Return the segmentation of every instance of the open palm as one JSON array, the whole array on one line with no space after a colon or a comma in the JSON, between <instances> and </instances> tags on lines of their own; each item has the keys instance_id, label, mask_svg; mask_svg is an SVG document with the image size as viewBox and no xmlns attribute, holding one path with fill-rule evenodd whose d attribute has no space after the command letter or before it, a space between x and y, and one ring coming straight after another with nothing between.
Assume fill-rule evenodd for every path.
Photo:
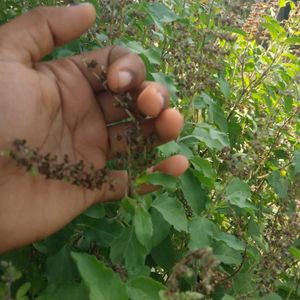
<instances>
[{"instance_id":1,"label":"open palm","mask_svg":"<svg viewBox=\"0 0 300 300\"><path fill-rule=\"evenodd\" d=\"M107 70L108 86L115 92L130 91L134 98L136 108L147 117L142 125L144 135L155 133L160 139L160 143L176 138L183 124L182 118L178 112L167 108L169 97L167 89L160 84L144 82L145 67L139 57L122 48L112 47L61 60L48 62L40 62L41 58L52 51L55 46L64 44L79 36L92 24L95 18L95 13L91 4L66 8L47 8L34 10L23 16L0 28L0 149L7 149L16 138L25 139L30 147L39 149L41 153L50 153L59 157L68 154L72 163L83 160L87 163L92 163L98 168L104 168L108 159L112 158L119 152L126 151L126 139L122 138L128 125L121 122L127 115L125 111L115 105L115 99L104 88L95 75L100 73L102 67ZM92 191L57 180L47 180L40 176L30 177L12 161L0 157L0 252L8 250L42 238L59 229L95 202L119 199L123 196L127 188L127 173L123 171L110 172L108 176L118 184L112 192L105 184L101 189ZM175 176L180 175L187 167L186 159L180 155L170 158L154 168ZM86 63L92 60L96 61L97 65L92 71L87 68ZM113 123L118 125L109 126Z\"/></svg>"}]
</instances>

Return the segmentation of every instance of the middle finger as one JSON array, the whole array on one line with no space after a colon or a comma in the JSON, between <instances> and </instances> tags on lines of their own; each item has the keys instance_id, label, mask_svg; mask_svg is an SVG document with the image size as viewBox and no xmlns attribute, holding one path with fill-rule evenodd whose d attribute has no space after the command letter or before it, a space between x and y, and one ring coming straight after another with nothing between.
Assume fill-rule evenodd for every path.
<instances>
[{"instance_id":1,"label":"middle finger","mask_svg":"<svg viewBox=\"0 0 300 300\"><path fill-rule=\"evenodd\" d=\"M102 92L96 95L97 101L101 108L104 115L105 122L108 124L118 122L128 118L132 112L135 113L150 117L157 117L161 112L164 109L169 106L169 93L166 87L158 83L154 82L144 82L138 89L130 91L131 92L126 94L120 95L114 94L108 91ZM126 109L126 105L128 105L128 109Z\"/></svg>"}]
</instances>

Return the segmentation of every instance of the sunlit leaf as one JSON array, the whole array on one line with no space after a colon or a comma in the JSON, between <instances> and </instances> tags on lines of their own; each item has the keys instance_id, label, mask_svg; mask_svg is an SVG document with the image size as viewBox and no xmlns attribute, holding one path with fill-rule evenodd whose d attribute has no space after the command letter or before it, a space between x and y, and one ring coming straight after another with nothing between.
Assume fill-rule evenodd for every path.
<instances>
[{"instance_id":1,"label":"sunlit leaf","mask_svg":"<svg viewBox=\"0 0 300 300\"><path fill-rule=\"evenodd\" d=\"M183 193L185 197L185 198L195 214L198 214L205 209L205 206L207 202L208 198L207 199L207 194L203 188L202 189L201 184L198 180L193 174L190 170L187 170L180 178L180 180L182 188Z\"/></svg>"},{"instance_id":2,"label":"sunlit leaf","mask_svg":"<svg viewBox=\"0 0 300 300\"><path fill-rule=\"evenodd\" d=\"M280 172L276 171L269 176L268 181L269 183L272 187L274 191L279 197L283 199L287 197L288 195L288 193L289 183L287 179L281 176Z\"/></svg>"},{"instance_id":3,"label":"sunlit leaf","mask_svg":"<svg viewBox=\"0 0 300 300\"><path fill-rule=\"evenodd\" d=\"M192 138L193 137L203 142L210 148L218 150L222 150L224 147L228 147L229 145L229 140L227 135L213 127L213 126L206 123L203 123L198 125L195 129L192 134Z\"/></svg>"},{"instance_id":4,"label":"sunlit leaf","mask_svg":"<svg viewBox=\"0 0 300 300\"><path fill-rule=\"evenodd\" d=\"M300 261L300 250L294 247L290 247L289 250L290 253L296 258Z\"/></svg>"},{"instance_id":5,"label":"sunlit leaf","mask_svg":"<svg viewBox=\"0 0 300 300\"><path fill-rule=\"evenodd\" d=\"M235 236L224 232L221 232L214 236L214 239L218 241L222 241L226 244L231 248L236 250L243 251L245 248L245 243L242 241L238 240Z\"/></svg>"},{"instance_id":6,"label":"sunlit leaf","mask_svg":"<svg viewBox=\"0 0 300 300\"><path fill-rule=\"evenodd\" d=\"M75 261L83 281L89 289L89 299L92 300L127 300L128 298L127 294L126 289L119 276L101 262L94 257L87 254L79 253L72 253L72 257L73 257Z\"/></svg>"},{"instance_id":7,"label":"sunlit leaf","mask_svg":"<svg viewBox=\"0 0 300 300\"><path fill-rule=\"evenodd\" d=\"M141 244L147 248L151 248L151 240L153 233L153 227L152 223L151 216L147 210L140 204L136 205L135 210L134 220L133 220L136 236L138 240Z\"/></svg>"},{"instance_id":8,"label":"sunlit leaf","mask_svg":"<svg viewBox=\"0 0 300 300\"><path fill-rule=\"evenodd\" d=\"M115 239L111 247L110 252L110 257L113 263L121 263L125 262L126 269L130 275L141 275L143 272L145 260L148 251L138 240L136 236L135 232L132 227L123 230L122 234Z\"/></svg>"},{"instance_id":9,"label":"sunlit leaf","mask_svg":"<svg viewBox=\"0 0 300 300\"><path fill-rule=\"evenodd\" d=\"M233 178L229 183L226 189L226 199L232 204L237 206L241 208L254 208L252 204L247 201L248 198L250 198L251 194L250 188L249 188L248 184L238 178Z\"/></svg>"},{"instance_id":10,"label":"sunlit leaf","mask_svg":"<svg viewBox=\"0 0 300 300\"><path fill-rule=\"evenodd\" d=\"M163 32L164 30L164 24L172 22L180 18L171 10L165 5L162 3L151 3L146 6L146 9L149 14L152 18L158 28Z\"/></svg>"},{"instance_id":11,"label":"sunlit leaf","mask_svg":"<svg viewBox=\"0 0 300 300\"><path fill-rule=\"evenodd\" d=\"M161 172L153 172L155 173L151 173L141 176L137 181L138 184L145 184L145 183L162 186L166 188L168 188L172 189L176 187L177 183L177 178L173 176L171 176Z\"/></svg>"},{"instance_id":12,"label":"sunlit leaf","mask_svg":"<svg viewBox=\"0 0 300 300\"><path fill-rule=\"evenodd\" d=\"M165 195L159 195L156 200L152 203L152 207L154 207L157 211L161 213L164 218L169 224L173 225L176 230L181 231L187 231L187 220L186 218L184 209L182 205L179 201L178 199L170 197L164 194Z\"/></svg>"},{"instance_id":13,"label":"sunlit leaf","mask_svg":"<svg viewBox=\"0 0 300 300\"><path fill-rule=\"evenodd\" d=\"M300 150L296 150L298 151L295 151L293 163L295 167L295 170L296 174L300 173Z\"/></svg>"},{"instance_id":14,"label":"sunlit leaf","mask_svg":"<svg viewBox=\"0 0 300 300\"><path fill-rule=\"evenodd\" d=\"M209 246L211 246L212 242L212 238L213 236L218 234L219 230L217 226L211 221L203 217L194 217L189 223L189 232L190 234L189 249L194 250L192 249L203 248Z\"/></svg>"},{"instance_id":15,"label":"sunlit leaf","mask_svg":"<svg viewBox=\"0 0 300 300\"><path fill-rule=\"evenodd\" d=\"M155 300L159 299L159 293L160 291L165 289L165 286L161 283L151 278L147 277L139 277L129 281L127 284L127 288L128 294L131 300L143 300L141 299L150 300Z\"/></svg>"},{"instance_id":16,"label":"sunlit leaf","mask_svg":"<svg viewBox=\"0 0 300 300\"><path fill-rule=\"evenodd\" d=\"M225 78L221 77L220 76L219 81L220 87L222 92L226 99L228 99L230 95L230 87L228 83Z\"/></svg>"}]
</instances>

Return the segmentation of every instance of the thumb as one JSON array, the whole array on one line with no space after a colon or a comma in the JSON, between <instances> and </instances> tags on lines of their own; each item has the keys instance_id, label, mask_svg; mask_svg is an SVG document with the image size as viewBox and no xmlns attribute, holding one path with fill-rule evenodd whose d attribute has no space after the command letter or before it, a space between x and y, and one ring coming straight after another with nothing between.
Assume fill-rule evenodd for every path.
<instances>
[{"instance_id":1,"label":"thumb","mask_svg":"<svg viewBox=\"0 0 300 300\"><path fill-rule=\"evenodd\" d=\"M94 7L88 3L74 6L59 8L50 7L34 9L22 16L18 17L9 23L0 27L0 51L1 59L8 59L21 62L30 65L39 60L49 53L57 46L65 44L78 37L88 29L92 25L95 20L96 16Z\"/></svg>"}]
</instances>

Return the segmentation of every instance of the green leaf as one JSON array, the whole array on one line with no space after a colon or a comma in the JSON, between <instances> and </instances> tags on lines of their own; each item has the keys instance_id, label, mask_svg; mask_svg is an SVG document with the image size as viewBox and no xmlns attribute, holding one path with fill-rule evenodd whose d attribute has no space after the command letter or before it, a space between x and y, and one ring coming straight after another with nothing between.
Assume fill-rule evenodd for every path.
<instances>
[{"instance_id":1,"label":"green leaf","mask_svg":"<svg viewBox=\"0 0 300 300\"><path fill-rule=\"evenodd\" d=\"M195 177L196 176L203 186L205 186L211 189L215 186L214 185L217 175L216 170L212 167L211 163L207 160L206 159L196 156L191 159L191 162L195 170L192 170L192 171Z\"/></svg>"},{"instance_id":2,"label":"green leaf","mask_svg":"<svg viewBox=\"0 0 300 300\"><path fill-rule=\"evenodd\" d=\"M246 32L240 28L236 27L232 27L224 26L224 30L234 33L238 34L245 37L247 36L247 32Z\"/></svg>"},{"instance_id":3,"label":"green leaf","mask_svg":"<svg viewBox=\"0 0 300 300\"><path fill-rule=\"evenodd\" d=\"M78 39L77 40L73 40L73 41L64 46L59 47L55 49L51 55L52 57L56 59L60 59L69 56L71 56L77 53L78 55L80 52L80 43Z\"/></svg>"},{"instance_id":4,"label":"green leaf","mask_svg":"<svg viewBox=\"0 0 300 300\"><path fill-rule=\"evenodd\" d=\"M286 4L286 0L279 0L279 7L281 8L285 6Z\"/></svg>"},{"instance_id":5,"label":"green leaf","mask_svg":"<svg viewBox=\"0 0 300 300\"><path fill-rule=\"evenodd\" d=\"M230 248L237 250L242 251L245 249L245 243L242 241L238 240L235 236L224 232L220 232L215 236L213 238L218 241L222 241L227 244Z\"/></svg>"},{"instance_id":6,"label":"green leaf","mask_svg":"<svg viewBox=\"0 0 300 300\"><path fill-rule=\"evenodd\" d=\"M75 279L78 275L78 273L75 265L73 259L72 261L70 250L69 248L66 244L59 252L54 255L47 258L47 277L49 284L54 284L71 281Z\"/></svg>"},{"instance_id":7,"label":"green leaf","mask_svg":"<svg viewBox=\"0 0 300 300\"><path fill-rule=\"evenodd\" d=\"M166 75L162 73L151 73L151 77L152 76L154 81L158 82L166 86L170 92L170 93L172 97L176 97L176 94L178 91L174 83L171 78Z\"/></svg>"},{"instance_id":8,"label":"green leaf","mask_svg":"<svg viewBox=\"0 0 300 300\"><path fill-rule=\"evenodd\" d=\"M213 126L206 123L201 123L203 124L198 124L194 131L193 130L192 137L193 137L205 143L208 147L212 149L221 150L225 147L229 147L229 140L227 134L224 133L218 130L214 127Z\"/></svg>"},{"instance_id":9,"label":"green leaf","mask_svg":"<svg viewBox=\"0 0 300 300\"><path fill-rule=\"evenodd\" d=\"M219 229L218 228L214 223L207 219L203 217L194 217L189 223L189 234L190 232L189 248L190 250L207 247L207 246L211 246L212 242L212 237L218 234L219 233Z\"/></svg>"},{"instance_id":10,"label":"green leaf","mask_svg":"<svg viewBox=\"0 0 300 300\"><path fill-rule=\"evenodd\" d=\"M148 253L147 249L143 246L140 243L137 239L135 232L133 227L129 227L124 229L121 235L115 239L111 247L110 252L110 258L114 264L119 263L125 262L125 266L130 276L134 276L141 275L145 269L144 265L146 256Z\"/></svg>"},{"instance_id":11,"label":"green leaf","mask_svg":"<svg viewBox=\"0 0 300 300\"><path fill-rule=\"evenodd\" d=\"M140 204L137 204L135 208L135 213L133 221L134 225L135 231L136 236L139 242L148 249L151 247L151 240L153 233L153 228L151 216L147 210Z\"/></svg>"},{"instance_id":12,"label":"green leaf","mask_svg":"<svg viewBox=\"0 0 300 300\"><path fill-rule=\"evenodd\" d=\"M103 205L101 204L96 204L92 206L84 212L85 215L91 218L100 219L104 217L105 215L105 210Z\"/></svg>"},{"instance_id":13,"label":"green leaf","mask_svg":"<svg viewBox=\"0 0 300 300\"><path fill-rule=\"evenodd\" d=\"M151 216L152 220L153 228L152 242L152 246L155 247L161 243L166 237L168 234L170 230L171 226L156 209L152 208L150 212L151 212Z\"/></svg>"},{"instance_id":14,"label":"green leaf","mask_svg":"<svg viewBox=\"0 0 300 300\"><path fill-rule=\"evenodd\" d=\"M84 237L90 241L96 242L98 246L109 248L112 243L116 237L120 234L122 230L122 226L119 223L110 221L107 219L102 219L98 220L94 219L89 219L91 220L85 220L85 222L77 224L78 228L83 231L84 235Z\"/></svg>"},{"instance_id":15,"label":"green leaf","mask_svg":"<svg viewBox=\"0 0 300 300\"><path fill-rule=\"evenodd\" d=\"M176 187L177 183L177 178L161 172L156 172L148 174L141 176L142 177L138 178L137 183L140 184L150 183L150 184L162 186L166 188L173 189Z\"/></svg>"},{"instance_id":16,"label":"green leaf","mask_svg":"<svg viewBox=\"0 0 300 300\"><path fill-rule=\"evenodd\" d=\"M258 300L283 300L282 296L281 298L277 293L272 293L264 297L259 298Z\"/></svg>"},{"instance_id":17,"label":"green leaf","mask_svg":"<svg viewBox=\"0 0 300 300\"><path fill-rule=\"evenodd\" d=\"M104 263L99 261L94 257L87 254L79 253L72 253L72 257L73 257L75 261L82 278L89 290L89 299L92 300L124 300L128 299L126 289L119 276L110 269L105 266Z\"/></svg>"},{"instance_id":18,"label":"green leaf","mask_svg":"<svg viewBox=\"0 0 300 300\"><path fill-rule=\"evenodd\" d=\"M46 245L47 249L47 253L52 255L56 253L61 250L70 239L74 232L70 227L71 226L65 226L63 229L45 239L44 242Z\"/></svg>"},{"instance_id":19,"label":"green leaf","mask_svg":"<svg viewBox=\"0 0 300 300\"><path fill-rule=\"evenodd\" d=\"M185 211L180 201L175 198L172 198L166 195L159 195L156 200L152 203L152 207L153 207L158 211L161 213L164 218L169 224L173 225L176 230L181 231L187 231L187 220L186 218Z\"/></svg>"},{"instance_id":20,"label":"green leaf","mask_svg":"<svg viewBox=\"0 0 300 300\"><path fill-rule=\"evenodd\" d=\"M215 103L213 98L207 94L203 92L202 91L201 95L196 95L193 100L194 107L197 109L202 109L207 107Z\"/></svg>"},{"instance_id":21,"label":"green leaf","mask_svg":"<svg viewBox=\"0 0 300 300\"><path fill-rule=\"evenodd\" d=\"M48 285L44 291L43 289L43 291L39 297L35 298L35 300L89 300L88 294L89 294L87 289L84 284L66 283L62 283L64 284L54 285Z\"/></svg>"},{"instance_id":22,"label":"green leaf","mask_svg":"<svg viewBox=\"0 0 300 300\"><path fill-rule=\"evenodd\" d=\"M286 43L293 45L300 44L300 36L292 36L294 37L290 37L286 39Z\"/></svg>"},{"instance_id":23,"label":"green leaf","mask_svg":"<svg viewBox=\"0 0 300 300\"><path fill-rule=\"evenodd\" d=\"M192 152L186 145L182 144L178 144L177 142L173 141L172 141L158 147L158 148L162 154L164 156L168 157L174 154L181 154L189 158L193 157L193 153Z\"/></svg>"},{"instance_id":24,"label":"green leaf","mask_svg":"<svg viewBox=\"0 0 300 300\"><path fill-rule=\"evenodd\" d=\"M161 63L160 54L160 49L158 48L153 47L148 49L145 49L141 43L142 42L136 41L132 41L121 43L123 47L129 48L129 49L138 54L143 54L148 59L151 64L155 64L157 65Z\"/></svg>"},{"instance_id":25,"label":"green leaf","mask_svg":"<svg viewBox=\"0 0 300 300\"><path fill-rule=\"evenodd\" d=\"M139 41L130 41L123 44L127 45L125 46L134 52L138 54L144 53L146 50Z\"/></svg>"},{"instance_id":26,"label":"green leaf","mask_svg":"<svg viewBox=\"0 0 300 300\"><path fill-rule=\"evenodd\" d=\"M288 113L290 113L293 107L293 104L294 100L292 96L291 95L287 95L283 97L285 110Z\"/></svg>"},{"instance_id":27,"label":"green leaf","mask_svg":"<svg viewBox=\"0 0 300 300\"><path fill-rule=\"evenodd\" d=\"M230 96L230 87L228 83L225 78L221 77L220 76L219 81L220 87L223 94L226 99L228 99Z\"/></svg>"},{"instance_id":28,"label":"green leaf","mask_svg":"<svg viewBox=\"0 0 300 300\"><path fill-rule=\"evenodd\" d=\"M127 288L128 294L131 300L155 300L159 299L159 293L160 291L165 289L165 286L161 283L151 278L147 277L139 277L129 281L127 284Z\"/></svg>"},{"instance_id":29,"label":"green leaf","mask_svg":"<svg viewBox=\"0 0 300 300\"><path fill-rule=\"evenodd\" d=\"M224 114L224 112L220 105L219 105L215 102L210 105L209 106L208 114L209 122L214 123L224 132L226 133L228 130L228 124Z\"/></svg>"},{"instance_id":30,"label":"green leaf","mask_svg":"<svg viewBox=\"0 0 300 300\"><path fill-rule=\"evenodd\" d=\"M169 23L179 19L179 17L175 15L173 11L171 10L165 5L161 3L152 3L154 4L149 4L145 7L147 11L155 23L158 28L163 32L164 30L164 25L165 23Z\"/></svg>"},{"instance_id":31,"label":"green leaf","mask_svg":"<svg viewBox=\"0 0 300 300\"><path fill-rule=\"evenodd\" d=\"M208 107L208 119L209 123L215 123L222 131L227 132L228 128L227 120L226 119L223 111L221 105L214 100L211 96L203 92L202 92L200 96L198 94L193 100L193 104L196 109L202 109Z\"/></svg>"},{"instance_id":32,"label":"green leaf","mask_svg":"<svg viewBox=\"0 0 300 300\"><path fill-rule=\"evenodd\" d=\"M75 54L76 53L71 50L62 48L60 48L56 50L55 51L53 54L53 57L56 59L61 59L66 57L71 56Z\"/></svg>"},{"instance_id":33,"label":"green leaf","mask_svg":"<svg viewBox=\"0 0 300 300\"><path fill-rule=\"evenodd\" d=\"M249 237L251 237L257 244L260 247L264 250L267 251L266 246L267 248L267 245L262 234L262 230L259 226L259 225L255 223L253 219L250 219L248 222L248 231Z\"/></svg>"},{"instance_id":34,"label":"green leaf","mask_svg":"<svg viewBox=\"0 0 300 300\"><path fill-rule=\"evenodd\" d=\"M47 246L44 240L40 240L42 241L39 241L32 243L32 245L35 249L41 253L46 254L47 254Z\"/></svg>"},{"instance_id":35,"label":"green leaf","mask_svg":"<svg viewBox=\"0 0 300 300\"><path fill-rule=\"evenodd\" d=\"M265 16L266 22L263 22L261 25L266 28L269 32L271 36L272 40L274 40L280 37L282 37L286 35L284 28L282 27L278 21L270 17L266 16L266 18Z\"/></svg>"},{"instance_id":36,"label":"green leaf","mask_svg":"<svg viewBox=\"0 0 300 300\"><path fill-rule=\"evenodd\" d=\"M221 300L234 300L237 299L231 296L226 294L226 295L223 296Z\"/></svg>"},{"instance_id":37,"label":"green leaf","mask_svg":"<svg viewBox=\"0 0 300 300\"><path fill-rule=\"evenodd\" d=\"M296 258L300 261L300 250L295 247L290 247L289 250L290 253Z\"/></svg>"},{"instance_id":38,"label":"green leaf","mask_svg":"<svg viewBox=\"0 0 300 300\"><path fill-rule=\"evenodd\" d=\"M249 197L250 199L251 193L250 189L248 185L248 184L238 178L235 178L231 180L226 189L226 199L232 204L237 206L241 208L254 208L252 204L246 201Z\"/></svg>"},{"instance_id":39,"label":"green leaf","mask_svg":"<svg viewBox=\"0 0 300 300\"><path fill-rule=\"evenodd\" d=\"M151 64L156 65L160 65L161 63L161 49L153 46L148 49L143 53L147 58Z\"/></svg>"},{"instance_id":40,"label":"green leaf","mask_svg":"<svg viewBox=\"0 0 300 300\"><path fill-rule=\"evenodd\" d=\"M236 276L234 281L233 282L233 289L237 295L251 293L255 290L255 286L253 283L251 274L247 273L238 273Z\"/></svg>"},{"instance_id":41,"label":"green leaf","mask_svg":"<svg viewBox=\"0 0 300 300\"><path fill-rule=\"evenodd\" d=\"M225 264L231 265L235 265L237 266L241 264L242 258L240 251L238 251L228 246L225 243L221 242L223 243L219 243L215 246L216 245L213 246L214 254L219 261Z\"/></svg>"},{"instance_id":42,"label":"green leaf","mask_svg":"<svg viewBox=\"0 0 300 300\"><path fill-rule=\"evenodd\" d=\"M175 263L180 257L180 255L172 243L172 242L169 236L167 236L165 240L164 240L156 247L152 249L151 254L152 259L154 260L157 265L161 267L165 270L168 271L172 269Z\"/></svg>"},{"instance_id":43,"label":"green leaf","mask_svg":"<svg viewBox=\"0 0 300 300\"><path fill-rule=\"evenodd\" d=\"M201 95L196 95L193 99L193 105L195 109L201 110L207 107L207 104L202 95L200 96Z\"/></svg>"},{"instance_id":44,"label":"green leaf","mask_svg":"<svg viewBox=\"0 0 300 300\"><path fill-rule=\"evenodd\" d=\"M194 156L191 160L192 163L196 170L201 172L204 176L208 178L215 179L217 176L216 170L214 169L209 161L203 158L196 156Z\"/></svg>"},{"instance_id":45,"label":"green leaf","mask_svg":"<svg viewBox=\"0 0 300 300\"><path fill-rule=\"evenodd\" d=\"M18 290L16 294L16 300L20 300L24 299L24 298L29 291L31 287L31 283L29 282L27 282L22 285L21 286Z\"/></svg>"},{"instance_id":46,"label":"green leaf","mask_svg":"<svg viewBox=\"0 0 300 300\"><path fill-rule=\"evenodd\" d=\"M300 173L300 150L296 150L298 151L295 151L293 163L295 168L295 173L298 174Z\"/></svg>"},{"instance_id":47,"label":"green leaf","mask_svg":"<svg viewBox=\"0 0 300 300\"><path fill-rule=\"evenodd\" d=\"M180 179L183 193L188 203L191 207L194 213L197 215L204 210L208 199L207 200L207 195L206 193L201 186L200 182L198 180L189 169L180 177Z\"/></svg>"},{"instance_id":48,"label":"green leaf","mask_svg":"<svg viewBox=\"0 0 300 300\"><path fill-rule=\"evenodd\" d=\"M236 116L233 116L230 121L228 125L228 130L229 134L230 142L231 147L233 148L241 143L241 136L242 128L240 122Z\"/></svg>"},{"instance_id":49,"label":"green leaf","mask_svg":"<svg viewBox=\"0 0 300 300\"><path fill-rule=\"evenodd\" d=\"M269 175L268 182L271 186L276 194L282 199L284 199L288 197L288 195L289 181L285 178L281 176L279 171L275 171L270 176Z\"/></svg>"}]
</instances>

